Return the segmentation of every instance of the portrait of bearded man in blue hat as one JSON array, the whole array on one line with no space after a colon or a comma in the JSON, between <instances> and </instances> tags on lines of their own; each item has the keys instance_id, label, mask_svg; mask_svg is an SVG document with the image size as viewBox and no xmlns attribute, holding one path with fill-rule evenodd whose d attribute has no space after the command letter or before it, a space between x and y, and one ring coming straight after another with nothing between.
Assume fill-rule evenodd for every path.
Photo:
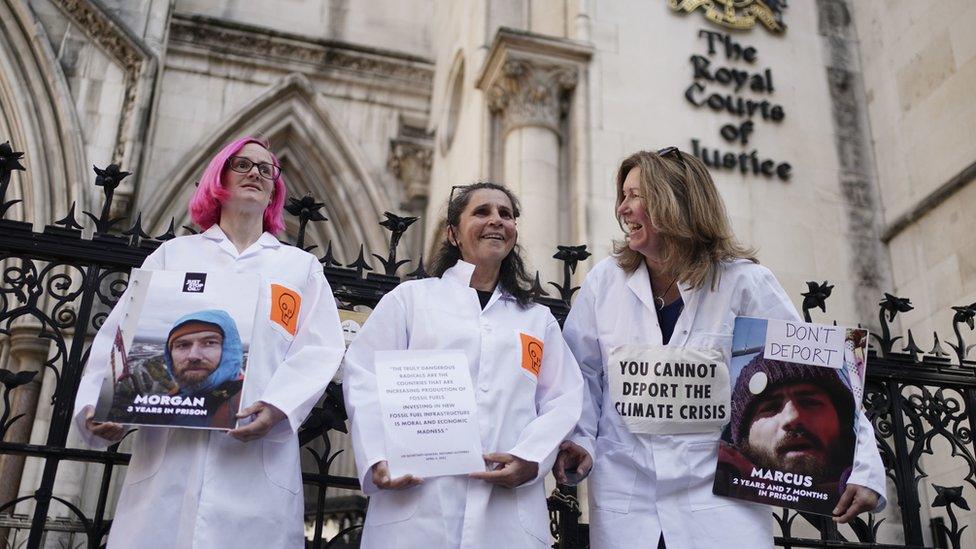
<instances>
[{"instance_id":1,"label":"portrait of bearded man in blue hat","mask_svg":"<svg viewBox=\"0 0 976 549\"><path fill-rule=\"evenodd\" d=\"M226 311L213 309L199 311L185 315L177 320L169 332L164 351L164 363L177 388L173 393L183 397L206 397L207 416L180 416L178 424L186 426L205 426L217 424L234 424L234 418L239 407L240 395L243 384L243 370L244 360L243 345L235 321Z\"/></svg>"}]
</instances>

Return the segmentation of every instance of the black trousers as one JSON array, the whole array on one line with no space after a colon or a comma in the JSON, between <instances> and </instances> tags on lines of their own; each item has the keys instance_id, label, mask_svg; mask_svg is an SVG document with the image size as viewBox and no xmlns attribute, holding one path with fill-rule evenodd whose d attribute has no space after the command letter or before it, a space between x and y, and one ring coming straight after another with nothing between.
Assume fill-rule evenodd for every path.
<instances>
[{"instance_id":1,"label":"black trousers","mask_svg":"<svg viewBox=\"0 0 976 549\"><path fill-rule=\"evenodd\" d=\"M664 541L663 531L659 539L658 548L656 549L666 549L665 540Z\"/></svg>"}]
</instances>

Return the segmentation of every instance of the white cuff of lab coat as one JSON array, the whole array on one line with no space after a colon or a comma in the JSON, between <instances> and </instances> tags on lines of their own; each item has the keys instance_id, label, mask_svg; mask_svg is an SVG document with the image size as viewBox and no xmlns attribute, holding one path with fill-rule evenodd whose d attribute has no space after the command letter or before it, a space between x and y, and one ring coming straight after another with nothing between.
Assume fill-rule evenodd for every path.
<instances>
[{"instance_id":1,"label":"white cuff of lab coat","mask_svg":"<svg viewBox=\"0 0 976 549\"><path fill-rule=\"evenodd\" d=\"M595 439L585 435L577 431L571 434L567 439L583 448L589 455L591 459L595 461Z\"/></svg>"},{"instance_id":2,"label":"white cuff of lab coat","mask_svg":"<svg viewBox=\"0 0 976 549\"><path fill-rule=\"evenodd\" d=\"M372 477L372 468L375 464L388 459L382 456L372 460L364 467L360 470L359 479L362 491L366 496L370 496L381 491L373 482Z\"/></svg>"},{"instance_id":3,"label":"white cuff of lab coat","mask_svg":"<svg viewBox=\"0 0 976 549\"><path fill-rule=\"evenodd\" d=\"M74 417L75 426L81 438L88 447L95 450L104 450L114 443L93 434L86 426L86 409L88 405L78 410Z\"/></svg>"},{"instance_id":4,"label":"white cuff of lab coat","mask_svg":"<svg viewBox=\"0 0 976 549\"><path fill-rule=\"evenodd\" d=\"M855 463L855 468L850 477L848 478L847 483L862 486L870 489L878 495L878 502L875 508L869 512L876 513L883 511L887 504L886 493L886 488L884 482L885 477L881 477L881 483L876 482L879 479L873 479L870 470L858 463Z\"/></svg>"},{"instance_id":5,"label":"white cuff of lab coat","mask_svg":"<svg viewBox=\"0 0 976 549\"><path fill-rule=\"evenodd\" d=\"M532 480L526 483L527 484L539 481L544 478L549 473L553 466L558 453L558 448L554 450L547 455L540 457L528 451L522 444L514 448L507 453L526 461L538 463L538 471L536 477Z\"/></svg>"},{"instance_id":6,"label":"white cuff of lab coat","mask_svg":"<svg viewBox=\"0 0 976 549\"><path fill-rule=\"evenodd\" d=\"M264 438L270 441L280 443L285 442L295 435L297 435L297 431L305 417L293 421L292 415L295 413L282 404L273 398L262 398L257 401L259 401L275 407L286 415L285 419L279 422L270 429L266 434Z\"/></svg>"}]
</instances>

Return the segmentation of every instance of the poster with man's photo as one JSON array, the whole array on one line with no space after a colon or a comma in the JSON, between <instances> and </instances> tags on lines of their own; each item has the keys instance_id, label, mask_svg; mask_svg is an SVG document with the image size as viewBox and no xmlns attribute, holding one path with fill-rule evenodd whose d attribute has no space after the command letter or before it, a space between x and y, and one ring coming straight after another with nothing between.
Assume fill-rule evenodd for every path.
<instances>
[{"instance_id":1,"label":"poster with man's photo","mask_svg":"<svg viewBox=\"0 0 976 549\"><path fill-rule=\"evenodd\" d=\"M830 515L838 502L853 468L857 419L865 374L868 336L866 330L799 322L742 317L735 319L730 370L732 386L731 417L721 436L713 494L826 515Z\"/></svg>"},{"instance_id":2,"label":"poster with man's photo","mask_svg":"<svg viewBox=\"0 0 976 549\"><path fill-rule=\"evenodd\" d=\"M231 430L236 426L261 281L257 274L177 272L134 269L129 280L129 288L119 305L123 312L110 357L109 372L103 384L95 410L94 420L124 424Z\"/></svg>"}]
</instances>

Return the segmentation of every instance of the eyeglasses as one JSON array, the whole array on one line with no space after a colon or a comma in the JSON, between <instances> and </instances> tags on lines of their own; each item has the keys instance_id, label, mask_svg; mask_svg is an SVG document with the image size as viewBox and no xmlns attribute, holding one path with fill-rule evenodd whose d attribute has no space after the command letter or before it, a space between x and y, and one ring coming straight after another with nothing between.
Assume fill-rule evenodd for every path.
<instances>
[{"instance_id":1,"label":"eyeglasses","mask_svg":"<svg viewBox=\"0 0 976 549\"><path fill-rule=\"evenodd\" d=\"M682 168L686 167L681 151L677 147L673 146L669 146L658 150L657 153L658 156L663 157L670 154L674 154L677 160L682 166Z\"/></svg>"},{"instance_id":2,"label":"eyeglasses","mask_svg":"<svg viewBox=\"0 0 976 549\"><path fill-rule=\"evenodd\" d=\"M254 166L257 166L259 175L264 178L272 181L277 179L281 172L280 167L270 163L263 162L257 163L245 157L237 156L231 156L228 160L228 167L233 171L244 174L249 173Z\"/></svg>"},{"instance_id":3,"label":"eyeglasses","mask_svg":"<svg viewBox=\"0 0 976 549\"><path fill-rule=\"evenodd\" d=\"M461 189L465 189L471 186L470 184L468 185L456 185L452 186L449 196L448 204L451 204L453 201L454 194L456 190Z\"/></svg>"}]
</instances>

